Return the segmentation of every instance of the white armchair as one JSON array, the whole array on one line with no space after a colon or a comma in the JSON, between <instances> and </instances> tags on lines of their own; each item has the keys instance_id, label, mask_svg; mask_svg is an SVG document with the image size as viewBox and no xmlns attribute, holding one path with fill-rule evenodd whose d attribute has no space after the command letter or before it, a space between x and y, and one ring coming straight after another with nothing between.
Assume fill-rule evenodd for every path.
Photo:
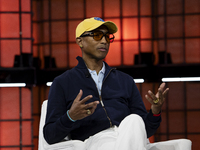
<instances>
[{"instance_id":1,"label":"white armchair","mask_svg":"<svg viewBox=\"0 0 200 150\"><path fill-rule=\"evenodd\" d=\"M47 102L49 101L45 100L42 105L41 112L39 128L39 139L38 150L86 150L84 142L83 142L79 140L73 140L65 141L58 143L50 145L48 144L44 138L43 133L43 127L45 123L46 114L47 104Z\"/></svg>"},{"instance_id":2,"label":"white armchair","mask_svg":"<svg viewBox=\"0 0 200 150\"><path fill-rule=\"evenodd\" d=\"M58 143L50 145L46 142L43 136L43 127L45 123L46 112L47 106L47 100L45 100L42 105L41 112L40 122L39 129L39 141L38 150L86 150L84 142L83 142L79 140L73 140L65 141ZM191 141L186 139L179 139L177 140L171 140L162 142L150 143L147 144L147 150L191 150Z\"/></svg>"}]
</instances>

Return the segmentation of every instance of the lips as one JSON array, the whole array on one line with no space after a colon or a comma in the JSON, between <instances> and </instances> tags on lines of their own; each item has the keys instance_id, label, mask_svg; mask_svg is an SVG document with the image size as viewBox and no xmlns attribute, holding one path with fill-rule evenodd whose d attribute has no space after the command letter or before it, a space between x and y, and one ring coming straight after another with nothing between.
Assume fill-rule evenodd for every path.
<instances>
[{"instance_id":1,"label":"lips","mask_svg":"<svg viewBox=\"0 0 200 150\"><path fill-rule=\"evenodd\" d=\"M104 47L97 48L101 51L106 51L108 50Z\"/></svg>"}]
</instances>

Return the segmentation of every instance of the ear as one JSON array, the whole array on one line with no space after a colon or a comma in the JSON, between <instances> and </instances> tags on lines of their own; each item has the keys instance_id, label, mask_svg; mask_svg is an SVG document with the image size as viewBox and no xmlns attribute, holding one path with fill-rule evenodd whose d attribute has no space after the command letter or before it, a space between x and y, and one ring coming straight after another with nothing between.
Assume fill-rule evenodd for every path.
<instances>
[{"instance_id":1,"label":"ear","mask_svg":"<svg viewBox=\"0 0 200 150\"><path fill-rule=\"evenodd\" d=\"M76 42L79 46L81 49L83 47L82 42L82 40L79 36L77 39L76 37Z\"/></svg>"}]
</instances>

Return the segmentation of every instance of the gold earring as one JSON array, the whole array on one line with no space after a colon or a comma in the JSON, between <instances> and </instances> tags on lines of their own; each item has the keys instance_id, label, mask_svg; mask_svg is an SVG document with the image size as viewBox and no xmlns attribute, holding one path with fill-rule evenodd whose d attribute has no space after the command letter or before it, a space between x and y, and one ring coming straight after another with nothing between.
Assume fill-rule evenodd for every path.
<instances>
[{"instance_id":1,"label":"gold earring","mask_svg":"<svg viewBox=\"0 0 200 150\"><path fill-rule=\"evenodd\" d=\"M84 47L82 46L81 44L80 48Z\"/></svg>"}]
</instances>

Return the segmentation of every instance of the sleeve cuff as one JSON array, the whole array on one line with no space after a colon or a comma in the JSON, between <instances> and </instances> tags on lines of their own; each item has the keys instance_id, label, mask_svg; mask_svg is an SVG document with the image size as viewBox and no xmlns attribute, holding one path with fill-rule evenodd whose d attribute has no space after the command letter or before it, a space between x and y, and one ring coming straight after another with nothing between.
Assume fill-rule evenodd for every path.
<instances>
[{"instance_id":1,"label":"sleeve cuff","mask_svg":"<svg viewBox=\"0 0 200 150\"><path fill-rule=\"evenodd\" d=\"M157 117L161 115L161 113L157 114L153 114L154 117Z\"/></svg>"},{"instance_id":2,"label":"sleeve cuff","mask_svg":"<svg viewBox=\"0 0 200 150\"><path fill-rule=\"evenodd\" d=\"M153 114L151 109L150 108L150 113L155 117L157 117L161 116L161 112L160 110L159 114Z\"/></svg>"},{"instance_id":3,"label":"sleeve cuff","mask_svg":"<svg viewBox=\"0 0 200 150\"><path fill-rule=\"evenodd\" d=\"M76 122L71 121L67 115L67 113L63 115L60 120L61 120L61 122L64 127L71 128L74 124Z\"/></svg>"},{"instance_id":4,"label":"sleeve cuff","mask_svg":"<svg viewBox=\"0 0 200 150\"><path fill-rule=\"evenodd\" d=\"M156 122L161 120L161 112L158 114L153 114L151 108L148 115L149 120L153 121L151 122Z\"/></svg>"}]
</instances>

